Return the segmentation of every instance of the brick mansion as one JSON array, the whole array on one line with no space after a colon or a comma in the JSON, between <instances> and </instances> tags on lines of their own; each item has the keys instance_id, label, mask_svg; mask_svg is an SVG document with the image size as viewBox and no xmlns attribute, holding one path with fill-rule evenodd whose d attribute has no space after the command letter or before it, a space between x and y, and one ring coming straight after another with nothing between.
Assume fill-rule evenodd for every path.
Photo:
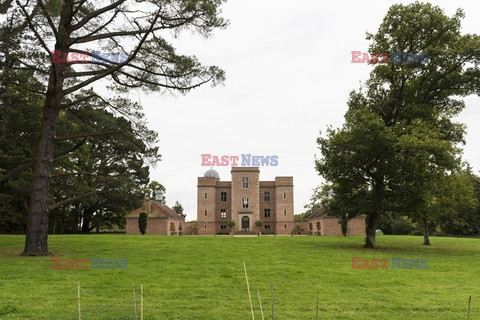
<instances>
[{"instance_id":1,"label":"brick mansion","mask_svg":"<svg viewBox=\"0 0 480 320\"><path fill-rule=\"evenodd\" d=\"M197 177L197 221L186 222L184 216L178 214L165 204L163 198L163 192L157 192L155 200L145 201L142 206L130 212L126 217L126 234L140 234L138 219L141 212L148 213L148 219L146 234L170 235L187 235L258 234L256 233L281 235L304 234L323 236L334 235L342 235L341 227L337 217L328 216L320 209L312 214L304 222L294 222L294 203L293 176L283 176L275 177L274 181L260 181L260 172L259 167L253 167L233 166L231 170L231 181L222 181L217 171L211 169L204 173L204 177ZM347 235L365 235L365 216L358 216L348 222ZM256 221L262 221L261 226L256 225ZM231 220L236 224L231 227Z\"/></svg>"},{"instance_id":2,"label":"brick mansion","mask_svg":"<svg viewBox=\"0 0 480 320\"><path fill-rule=\"evenodd\" d=\"M294 226L293 177L276 177L274 181L260 181L259 175L260 171L258 167L231 167L231 181L221 181L218 173L212 169L208 170L203 177L198 177L197 191L197 213L198 231L200 235L226 234L232 232L239 234L247 234L261 232L265 234L290 234L293 230ZM258 220L262 221L262 226L258 228L255 224ZM229 221L235 221L233 229L228 225Z\"/></svg>"}]
</instances>

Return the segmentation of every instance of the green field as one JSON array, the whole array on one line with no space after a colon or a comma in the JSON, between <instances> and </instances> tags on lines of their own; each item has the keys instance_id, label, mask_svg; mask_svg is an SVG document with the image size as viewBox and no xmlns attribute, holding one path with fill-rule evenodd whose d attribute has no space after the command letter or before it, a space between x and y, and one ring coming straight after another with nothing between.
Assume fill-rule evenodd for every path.
<instances>
[{"instance_id":1,"label":"green field","mask_svg":"<svg viewBox=\"0 0 480 320\"><path fill-rule=\"evenodd\" d=\"M466 319L468 295L472 295L471 319L480 319L480 239L431 238L432 246L421 246L421 237L401 236L382 236L378 238L378 249L372 251L362 248L363 237L228 237L205 237L187 236L181 237L118 235L49 235L49 248L55 256L68 259L97 257L113 259L128 259L128 269L91 269L90 263L87 270L57 270L51 268L51 257L18 257L23 247L24 236L0 235L0 319L78 319L77 283L81 285L82 319L134 319L132 287L136 288L137 307L140 308L140 284L144 285L144 319L251 319L249 303L243 267L245 260L253 297L256 319L261 319L257 291L261 293L266 320L270 318L270 285L274 284L276 319L315 319L315 302L318 291L320 319ZM351 257L387 259L394 257L428 259L428 269L390 269L369 270L355 270L351 268Z\"/></svg>"}]
</instances>

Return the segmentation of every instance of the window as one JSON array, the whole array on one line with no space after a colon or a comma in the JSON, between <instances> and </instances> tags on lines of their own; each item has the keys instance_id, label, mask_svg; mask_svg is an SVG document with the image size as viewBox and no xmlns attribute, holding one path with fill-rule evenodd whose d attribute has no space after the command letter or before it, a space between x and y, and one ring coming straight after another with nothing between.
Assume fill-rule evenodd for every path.
<instances>
[{"instance_id":1,"label":"window","mask_svg":"<svg viewBox=\"0 0 480 320\"><path fill-rule=\"evenodd\" d=\"M227 225L221 225L220 227L222 230L227 229Z\"/></svg>"},{"instance_id":2,"label":"window","mask_svg":"<svg viewBox=\"0 0 480 320\"><path fill-rule=\"evenodd\" d=\"M208 226L204 225L204 229L207 229L207 227Z\"/></svg>"},{"instance_id":3,"label":"window","mask_svg":"<svg viewBox=\"0 0 480 320\"><path fill-rule=\"evenodd\" d=\"M207 199L207 193L205 193L204 196L205 199Z\"/></svg>"},{"instance_id":4,"label":"window","mask_svg":"<svg viewBox=\"0 0 480 320\"><path fill-rule=\"evenodd\" d=\"M287 195L284 191L283 196L284 197L282 198L287 199Z\"/></svg>"},{"instance_id":5,"label":"window","mask_svg":"<svg viewBox=\"0 0 480 320\"><path fill-rule=\"evenodd\" d=\"M248 198L243 198L242 201L243 208L248 208L248 201L249 203Z\"/></svg>"},{"instance_id":6,"label":"window","mask_svg":"<svg viewBox=\"0 0 480 320\"><path fill-rule=\"evenodd\" d=\"M226 202L227 200L227 193L225 192L221 192L221 199L219 199L223 202Z\"/></svg>"},{"instance_id":7,"label":"window","mask_svg":"<svg viewBox=\"0 0 480 320\"><path fill-rule=\"evenodd\" d=\"M264 226L266 230L270 230L271 228L271 226L267 224Z\"/></svg>"},{"instance_id":8,"label":"window","mask_svg":"<svg viewBox=\"0 0 480 320\"><path fill-rule=\"evenodd\" d=\"M269 218L271 215L271 209L267 208L268 209L264 209L264 214L265 218Z\"/></svg>"},{"instance_id":9,"label":"window","mask_svg":"<svg viewBox=\"0 0 480 320\"><path fill-rule=\"evenodd\" d=\"M227 216L227 210L225 209L221 209L220 216L221 214L221 218L226 218Z\"/></svg>"},{"instance_id":10,"label":"window","mask_svg":"<svg viewBox=\"0 0 480 320\"><path fill-rule=\"evenodd\" d=\"M284 210L284 216L288 215L287 214L286 210Z\"/></svg>"},{"instance_id":11,"label":"window","mask_svg":"<svg viewBox=\"0 0 480 320\"><path fill-rule=\"evenodd\" d=\"M248 177L242 177L242 188L244 188L244 189L248 188Z\"/></svg>"},{"instance_id":12,"label":"window","mask_svg":"<svg viewBox=\"0 0 480 320\"><path fill-rule=\"evenodd\" d=\"M287 229L287 225L285 223L284 228L285 229Z\"/></svg>"},{"instance_id":13,"label":"window","mask_svg":"<svg viewBox=\"0 0 480 320\"><path fill-rule=\"evenodd\" d=\"M264 192L264 201L270 201L270 192Z\"/></svg>"},{"instance_id":14,"label":"window","mask_svg":"<svg viewBox=\"0 0 480 320\"><path fill-rule=\"evenodd\" d=\"M204 214L205 212L205 216L207 216L207 210L205 210Z\"/></svg>"}]
</instances>

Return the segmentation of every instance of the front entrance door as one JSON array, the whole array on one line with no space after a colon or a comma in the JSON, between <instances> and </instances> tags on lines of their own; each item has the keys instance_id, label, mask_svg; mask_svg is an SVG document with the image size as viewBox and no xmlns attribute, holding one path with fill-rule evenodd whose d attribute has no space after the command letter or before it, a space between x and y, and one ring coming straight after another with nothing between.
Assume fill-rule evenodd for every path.
<instances>
[{"instance_id":1,"label":"front entrance door","mask_svg":"<svg viewBox=\"0 0 480 320\"><path fill-rule=\"evenodd\" d=\"M249 231L250 227L250 220L248 216L244 216L243 218L242 216L242 231Z\"/></svg>"}]
</instances>

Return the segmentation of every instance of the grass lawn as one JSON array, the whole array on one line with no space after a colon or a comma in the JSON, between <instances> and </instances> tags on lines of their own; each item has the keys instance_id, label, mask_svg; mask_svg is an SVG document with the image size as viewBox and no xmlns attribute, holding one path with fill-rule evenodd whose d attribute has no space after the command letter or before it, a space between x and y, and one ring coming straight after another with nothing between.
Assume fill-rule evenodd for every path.
<instances>
[{"instance_id":1,"label":"grass lawn","mask_svg":"<svg viewBox=\"0 0 480 320\"><path fill-rule=\"evenodd\" d=\"M136 287L137 305L139 309L140 284L144 284L144 319L223 319L242 320L251 318L243 266L246 261L256 319L261 319L257 294L258 289L262 297L266 320L270 318L270 284L274 284L276 319L315 319L315 304L317 291L320 295L319 303L320 319L466 319L468 295L472 295L471 319L480 319L480 239L431 238L432 246L421 246L421 237L401 236L382 236L377 238L378 250L363 249L363 237L231 237L227 236L209 237L186 236L182 237L119 235L49 235L49 248L55 256L70 259L99 257L109 259L128 259L128 269L92 269L90 260L87 270L63 270L51 269L51 257L20 257L24 242L24 236L0 235L0 319L78 319L77 284L81 284L82 319L134 319L132 287ZM387 259L396 257L428 260L428 269L391 269L391 261L386 269L352 269L351 257Z\"/></svg>"}]
</instances>

